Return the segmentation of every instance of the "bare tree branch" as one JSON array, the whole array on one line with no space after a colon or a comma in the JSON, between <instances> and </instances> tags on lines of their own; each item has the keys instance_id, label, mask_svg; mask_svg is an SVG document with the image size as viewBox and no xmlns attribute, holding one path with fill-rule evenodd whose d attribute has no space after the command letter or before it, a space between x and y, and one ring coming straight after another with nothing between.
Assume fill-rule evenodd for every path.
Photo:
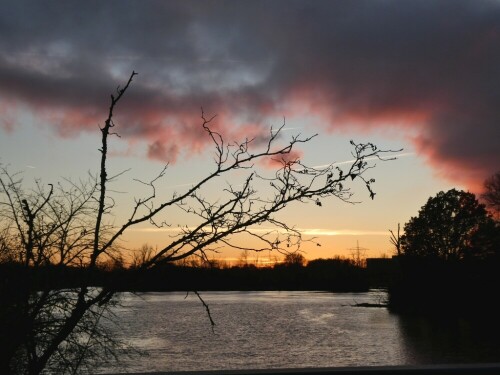
<instances>
[{"instance_id":1,"label":"bare tree branch","mask_svg":"<svg viewBox=\"0 0 500 375\"><path fill-rule=\"evenodd\" d=\"M375 197L373 186L375 180L366 174L376 166L372 161L392 160L390 150L379 150L375 145L351 142L353 162L343 169L334 163L324 168L315 168L291 157L296 149L316 136L293 135L287 142L282 134L285 122L276 129L271 128L264 141L247 138L230 142L211 127L217 116L207 116L201 108L201 126L214 147L212 170L190 186L168 198L159 193L168 171L168 164L149 180L134 179L146 191L143 197L135 197L123 222L116 224L114 214L118 200L114 198L119 191L110 188L110 183L124 177L128 169L108 177L107 164L109 136L115 135L114 111L138 73L132 72L125 86L112 95L107 117L101 130L99 173L77 183L67 180L55 185L45 185L37 181L33 190L24 192L20 175L10 173L7 167L0 166L0 258L23 264L27 276L38 275L48 266L63 270L70 267L82 271L78 284L64 290L47 282L43 285L34 285L27 282L8 306L15 306L17 315L0 327L4 329L9 324L22 334L12 341L12 350L2 354L11 361L20 357L26 364L22 371L34 375L58 363L69 371L74 371L88 359L101 353L111 354L112 338L101 332L100 320L107 316L117 290L116 281L111 280L103 288L92 288L90 274L108 261L120 262L126 257L121 249L120 237L132 228L148 223L155 228L177 229L176 233L166 235L158 248L145 247L129 259L136 270L147 270L168 262L177 262L195 257L209 261L208 253L230 248L246 251L273 251L283 254L298 254L304 241L319 245L315 238L305 238L295 226L280 219L279 214L292 203L311 203L321 208L325 199L335 198L342 202L354 204L352 187L355 182L365 186L371 199ZM205 307L213 329L215 325L208 306L198 293L194 292ZM210 187L213 183L221 187L216 198L210 197ZM257 168L271 160L277 166L271 171ZM175 222L178 213L188 218L189 225ZM240 180L234 184L235 171Z\"/></svg>"}]
</instances>

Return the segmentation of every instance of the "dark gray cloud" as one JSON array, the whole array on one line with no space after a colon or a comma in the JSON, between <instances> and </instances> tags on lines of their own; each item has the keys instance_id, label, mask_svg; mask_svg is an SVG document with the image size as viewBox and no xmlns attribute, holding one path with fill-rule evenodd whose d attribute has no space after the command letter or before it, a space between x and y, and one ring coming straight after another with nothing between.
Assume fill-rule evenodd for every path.
<instances>
[{"instance_id":1,"label":"dark gray cloud","mask_svg":"<svg viewBox=\"0 0 500 375\"><path fill-rule=\"evenodd\" d=\"M94 128L102 119L110 89L125 81L133 69L140 73L121 112L124 136L144 139L149 145L150 157L175 159L182 151L179 143L201 152L205 143L199 124L199 106L221 116L216 126L233 137L260 131L257 124L267 117L309 111L323 120L328 127L358 126L379 127L388 124L419 130L413 139L417 148L428 155L429 161L440 173L475 188L478 182L498 170L500 131L500 1L466 1L184 1L25 1L4 1L0 18L0 109L8 119L8 103L21 102L54 119L54 125L63 135Z\"/></svg>"}]
</instances>

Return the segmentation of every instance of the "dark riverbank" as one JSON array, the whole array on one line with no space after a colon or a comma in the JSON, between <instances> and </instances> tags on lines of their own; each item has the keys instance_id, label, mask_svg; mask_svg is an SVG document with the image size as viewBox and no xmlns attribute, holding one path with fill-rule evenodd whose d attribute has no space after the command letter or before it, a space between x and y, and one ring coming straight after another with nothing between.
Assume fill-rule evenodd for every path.
<instances>
[{"instance_id":1,"label":"dark riverbank","mask_svg":"<svg viewBox=\"0 0 500 375\"><path fill-rule=\"evenodd\" d=\"M415 315L448 316L477 316L496 315L498 310L496 297L500 283L500 264L498 258L484 259L475 259L464 261L446 261L438 259L431 259L411 257L399 257L394 259L394 266L388 291L389 307L393 312Z\"/></svg>"},{"instance_id":2,"label":"dark riverbank","mask_svg":"<svg viewBox=\"0 0 500 375\"><path fill-rule=\"evenodd\" d=\"M312 261L306 266L291 266L279 265L272 267L257 267L253 266L222 268L200 268L173 266L147 271L132 272L128 275L125 289L129 290L152 291L180 291L184 290L215 291L247 291L252 290L256 291L277 290L319 290L341 292L360 292L367 291L370 287L366 269L354 266L348 262L316 262Z\"/></svg>"},{"instance_id":3,"label":"dark riverbank","mask_svg":"<svg viewBox=\"0 0 500 375\"><path fill-rule=\"evenodd\" d=\"M497 312L495 296L500 285L500 267L497 260L480 260L464 262L453 262L405 257L397 257L390 259L367 259L367 268L358 266L350 259L319 259L310 261L306 264L276 264L271 267L258 267L251 265L226 267L216 266L192 266L169 264L145 270L129 268L97 269L90 271L76 267L49 266L32 269L15 264L0 264L0 292L4 300L15 299L20 290L42 290L78 287L83 283L92 287L109 287L118 291L144 292L153 291L293 291L365 292L372 288L388 288L388 307L393 313L444 316L457 315L491 315Z\"/></svg>"},{"instance_id":4,"label":"dark riverbank","mask_svg":"<svg viewBox=\"0 0 500 375\"><path fill-rule=\"evenodd\" d=\"M169 264L149 270L127 269L98 269L91 272L75 267L63 267L49 266L32 270L13 264L0 266L0 274L4 288L17 287L24 287L39 290L77 287L84 281L95 287L109 286L119 291L217 291L316 290L340 292L363 292L369 290L370 286L369 274L365 268L359 267L347 259L317 259L309 262L306 266L294 264L293 265L277 264L272 267L241 266L227 267L193 267Z\"/></svg>"}]
</instances>

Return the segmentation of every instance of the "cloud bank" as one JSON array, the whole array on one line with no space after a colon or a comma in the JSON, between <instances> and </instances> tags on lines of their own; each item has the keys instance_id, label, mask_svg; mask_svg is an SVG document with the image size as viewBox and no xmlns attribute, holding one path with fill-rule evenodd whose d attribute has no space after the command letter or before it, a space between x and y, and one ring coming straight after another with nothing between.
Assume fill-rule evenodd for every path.
<instances>
[{"instance_id":1,"label":"cloud bank","mask_svg":"<svg viewBox=\"0 0 500 375\"><path fill-rule=\"evenodd\" d=\"M0 18L0 104L1 126L14 132L16 127L13 111L22 107L49 121L61 136L73 136L85 131L94 131L105 115L110 89L124 83L133 69L140 73L119 110L120 134L132 144L138 141L147 143L147 157L174 162L184 154L202 152L209 141L201 129L200 106L208 113L217 113L216 129L234 140L263 133L262 125L273 116L315 115L326 131L351 129L368 131L386 127L404 132L436 172L447 178L477 190L484 179L499 169L500 153L500 3L496 1L324 1L182 1L67 1L63 2L5 1Z\"/></svg>"}]
</instances>

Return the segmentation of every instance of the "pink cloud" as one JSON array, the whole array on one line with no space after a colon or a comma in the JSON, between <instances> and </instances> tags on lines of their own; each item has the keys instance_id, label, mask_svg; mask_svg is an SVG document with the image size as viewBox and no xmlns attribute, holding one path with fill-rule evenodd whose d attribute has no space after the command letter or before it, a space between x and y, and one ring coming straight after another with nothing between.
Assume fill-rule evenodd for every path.
<instances>
[{"instance_id":1,"label":"pink cloud","mask_svg":"<svg viewBox=\"0 0 500 375\"><path fill-rule=\"evenodd\" d=\"M164 162L169 162L176 163L179 152L179 148L176 144L167 146L166 145L157 141L149 145L148 150L148 154L147 154L149 158L158 160Z\"/></svg>"},{"instance_id":2,"label":"pink cloud","mask_svg":"<svg viewBox=\"0 0 500 375\"><path fill-rule=\"evenodd\" d=\"M271 156L261 160L261 165L267 168L272 169L278 169L291 162L296 162L300 160L303 156L303 152L299 150L292 150L291 152L281 155Z\"/></svg>"},{"instance_id":3,"label":"pink cloud","mask_svg":"<svg viewBox=\"0 0 500 375\"><path fill-rule=\"evenodd\" d=\"M15 130L15 122L9 119L9 102L21 103L49 122L60 135L67 137L94 130L106 118L110 91L126 81L127 75L134 69L140 73L116 111L117 130L129 144L145 143L149 149L145 157L171 162L203 152L211 147L211 141L201 126L200 107L217 116L211 126L231 143L254 137L256 146L266 142L268 119L278 117L313 116L324 131L369 133L375 129L396 127L411 140L430 165L440 176L474 189L498 169L500 108L500 5L496 2L455 1L436 4L425 2L312 2L304 1L270 2L263 13L261 2L235 3L190 2L186 1L163 4L138 2L119 5L105 1L99 14L84 2L67 9L63 22L56 5L46 4L36 10L38 17L26 17L35 11L22 5L9 6L2 16L10 19L0 38L0 62L0 110L3 128ZM89 13L96 17L80 17Z\"/></svg>"}]
</instances>

